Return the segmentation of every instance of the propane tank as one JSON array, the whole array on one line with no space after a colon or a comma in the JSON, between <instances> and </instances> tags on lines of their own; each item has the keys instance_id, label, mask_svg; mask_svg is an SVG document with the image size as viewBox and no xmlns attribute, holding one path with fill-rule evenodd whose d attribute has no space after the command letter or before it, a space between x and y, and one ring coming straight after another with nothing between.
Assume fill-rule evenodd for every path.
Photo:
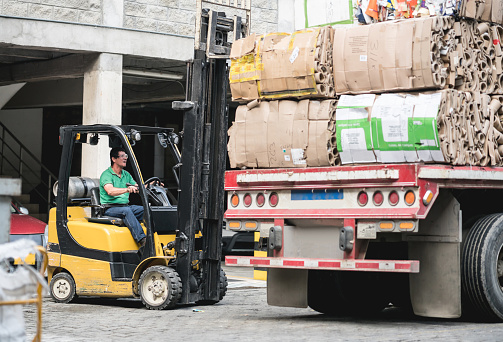
<instances>
[{"instance_id":1,"label":"propane tank","mask_svg":"<svg viewBox=\"0 0 503 342\"><path fill-rule=\"evenodd\" d=\"M79 198L87 198L91 197L91 189L95 187L99 187L99 179L88 178L84 177L69 177L68 196L68 200ZM53 192L55 196L57 196L58 186L58 182L56 182L53 187Z\"/></svg>"}]
</instances>

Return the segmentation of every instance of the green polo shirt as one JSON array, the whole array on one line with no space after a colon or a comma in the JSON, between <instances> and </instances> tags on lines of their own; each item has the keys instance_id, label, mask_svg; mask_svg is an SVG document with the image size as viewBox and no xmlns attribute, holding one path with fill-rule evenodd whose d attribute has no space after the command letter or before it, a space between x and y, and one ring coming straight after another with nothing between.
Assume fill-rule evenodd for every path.
<instances>
[{"instance_id":1,"label":"green polo shirt","mask_svg":"<svg viewBox=\"0 0 503 342\"><path fill-rule=\"evenodd\" d=\"M125 193L121 195L117 196L111 196L104 190L104 185L108 184L112 184L115 188L127 188L127 182L135 186L136 183L130 173L126 170L122 170L121 177L116 174L110 166L100 175L100 200L101 204L129 204L129 193Z\"/></svg>"}]
</instances>

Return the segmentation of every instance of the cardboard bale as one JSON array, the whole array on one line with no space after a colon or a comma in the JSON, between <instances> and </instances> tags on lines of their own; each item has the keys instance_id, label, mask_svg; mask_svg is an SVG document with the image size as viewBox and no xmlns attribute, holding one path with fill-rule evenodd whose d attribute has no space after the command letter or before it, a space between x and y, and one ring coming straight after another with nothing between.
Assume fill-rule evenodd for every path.
<instances>
[{"instance_id":1,"label":"cardboard bale","mask_svg":"<svg viewBox=\"0 0 503 342\"><path fill-rule=\"evenodd\" d=\"M502 63L503 56L501 42L501 37L503 34L503 29L501 26L480 22L474 20L462 19L459 23L459 29L458 63L456 70L458 74L456 81L456 89L466 91L473 91L490 94L503 94Z\"/></svg>"},{"instance_id":2,"label":"cardboard bale","mask_svg":"<svg viewBox=\"0 0 503 342\"><path fill-rule=\"evenodd\" d=\"M332 28L327 26L322 28L311 28L298 31L291 34L283 33L271 33L259 36L252 35L234 42L231 53L230 87L234 101L248 101L256 99L277 99L289 97L304 98L311 98L335 97L335 92L333 84L332 63Z\"/></svg>"},{"instance_id":3,"label":"cardboard bale","mask_svg":"<svg viewBox=\"0 0 503 342\"><path fill-rule=\"evenodd\" d=\"M337 141L342 164L383 162L381 163L426 162L444 162L438 137L436 120L441 103L442 91L429 95L414 93L406 94L402 93L377 95L370 94L360 95L341 95L336 111Z\"/></svg>"},{"instance_id":4,"label":"cardboard bale","mask_svg":"<svg viewBox=\"0 0 503 342\"><path fill-rule=\"evenodd\" d=\"M239 100L250 100L259 98L258 84L258 80L260 77L260 61L258 59L257 51L261 42L261 37L257 37L254 33L245 38L237 40L233 43L230 56L231 64L229 80L231 92L234 99Z\"/></svg>"},{"instance_id":5,"label":"cardboard bale","mask_svg":"<svg viewBox=\"0 0 503 342\"><path fill-rule=\"evenodd\" d=\"M452 165L495 166L503 166L503 96L491 96L474 92L465 92L454 90L442 90L437 92L417 93L403 93L375 95L341 95L336 112L337 147L343 164L380 162L385 163L424 162L447 163Z\"/></svg>"},{"instance_id":6,"label":"cardboard bale","mask_svg":"<svg viewBox=\"0 0 503 342\"><path fill-rule=\"evenodd\" d=\"M371 92L376 93L401 90L412 90L426 88L434 88L441 89L449 86L453 87L456 79L449 79L450 63L450 55L455 49L454 20L450 17L432 17L398 21L393 21L364 26L347 26L335 28L334 37L333 65L336 94L359 94Z\"/></svg>"},{"instance_id":7,"label":"cardboard bale","mask_svg":"<svg viewBox=\"0 0 503 342\"><path fill-rule=\"evenodd\" d=\"M335 165L338 157L334 154L335 146L335 100L317 101L305 99L300 101L282 100L257 102L249 106L243 105L238 107L236 114L236 119L228 132L229 136L228 150L231 167L248 167L253 168L322 166Z\"/></svg>"},{"instance_id":8,"label":"cardboard bale","mask_svg":"<svg viewBox=\"0 0 503 342\"><path fill-rule=\"evenodd\" d=\"M476 0L465 0L461 1L460 12L460 16L475 19L480 21L491 22L499 24L503 24L503 2L496 0L474 1Z\"/></svg>"},{"instance_id":9,"label":"cardboard bale","mask_svg":"<svg viewBox=\"0 0 503 342\"><path fill-rule=\"evenodd\" d=\"M344 95L339 98L336 113L336 131L337 149L339 153L342 164L365 163L372 163L379 160L372 145L371 127L370 123L371 115L371 109L377 96L373 94L365 94L356 96Z\"/></svg>"},{"instance_id":10,"label":"cardboard bale","mask_svg":"<svg viewBox=\"0 0 503 342\"><path fill-rule=\"evenodd\" d=\"M415 145L416 141L413 118L414 110L414 103L410 100L410 96L405 96L398 94L383 94L377 98L373 105L371 117L372 135L373 146L379 151L379 161L383 163L404 162L418 162L418 157Z\"/></svg>"}]
</instances>

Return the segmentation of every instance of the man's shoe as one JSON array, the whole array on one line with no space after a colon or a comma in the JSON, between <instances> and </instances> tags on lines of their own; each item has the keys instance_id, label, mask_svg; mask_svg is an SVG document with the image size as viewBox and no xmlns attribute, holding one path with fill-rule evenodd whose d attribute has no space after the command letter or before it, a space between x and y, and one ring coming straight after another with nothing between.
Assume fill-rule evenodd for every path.
<instances>
[{"instance_id":1,"label":"man's shoe","mask_svg":"<svg viewBox=\"0 0 503 342\"><path fill-rule=\"evenodd\" d=\"M140 246L140 247L144 247L146 243L146 239L145 237L143 238L138 242Z\"/></svg>"}]
</instances>

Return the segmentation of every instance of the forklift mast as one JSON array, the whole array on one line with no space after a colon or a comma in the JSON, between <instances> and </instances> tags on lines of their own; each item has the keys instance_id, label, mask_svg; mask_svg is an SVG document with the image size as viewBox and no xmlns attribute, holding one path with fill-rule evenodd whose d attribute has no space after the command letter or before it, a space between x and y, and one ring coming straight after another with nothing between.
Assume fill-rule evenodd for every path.
<instances>
[{"instance_id":1,"label":"forklift mast","mask_svg":"<svg viewBox=\"0 0 503 342\"><path fill-rule=\"evenodd\" d=\"M198 27L194 58L188 65L187 77L190 82L187 90L186 101L173 101L173 109L184 110L182 155L181 165L178 208L178 227L175 245L177 255L176 270L180 276L183 290L179 303L184 304L192 302L207 303L219 302L221 260L220 262L224 206L224 177L226 165L226 152L228 121L227 89L229 68L228 61L230 50L229 33L234 32L233 40L243 37L248 30L240 17L226 18L225 13L202 9ZM201 273L200 282L191 281L192 268L197 260ZM197 291L191 291L191 287L198 286ZM196 233L202 233L201 238L196 238Z\"/></svg>"}]
</instances>

